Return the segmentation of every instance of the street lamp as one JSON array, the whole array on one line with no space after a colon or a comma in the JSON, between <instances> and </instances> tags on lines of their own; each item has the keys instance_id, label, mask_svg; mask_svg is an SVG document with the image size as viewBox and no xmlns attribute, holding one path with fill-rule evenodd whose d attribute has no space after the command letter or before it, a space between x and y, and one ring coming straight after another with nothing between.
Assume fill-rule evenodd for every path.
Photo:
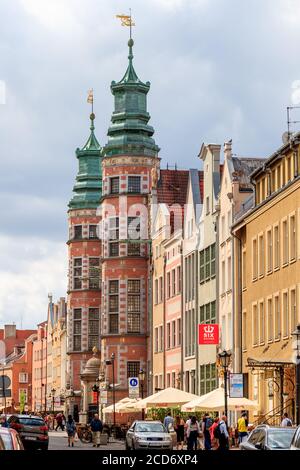
<instances>
[{"instance_id":1,"label":"street lamp","mask_svg":"<svg viewBox=\"0 0 300 470\"><path fill-rule=\"evenodd\" d=\"M53 421L53 431L54 429L54 409L55 395L56 389L52 388L51 391L50 397L52 397L52 405Z\"/></svg>"},{"instance_id":2,"label":"street lamp","mask_svg":"<svg viewBox=\"0 0 300 470\"><path fill-rule=\"evenodd\" d=\"M92 390L94 392L98 395L96 395L97 399L96 397L97 409L97 415L99 412L99 401L100 385L100 381L99 377L96 379L96 383L93 385Z\"/></svg>"},{"instance_id":3,"label":"street lamp","mask_svg":"<svg viewBox=\"0 0 300 470\"><path fill-rule=\"evenodd\" d=\"M300 324L298 324L295 331L292 334L295 340L294 347L295 352L296 350L296 424L299 425L300 423Z\"/></svg>"},{"instance_id":4,"label":"street lamp","mask_svg":"<svg viewBox=\"0 0 300 470\"><path fill-rule=\"evenodd\" d=\"M227 418L228 412L228 393L227 389L228 385L228 369L232 355L230 351L223 350L223 351L218 354L218 357L220 365L223 369L224 375L224 388L225 408L225 415Z\"/></svg>"},{"instance_id":5,"label":"street lamp","mask_svg":"<svg viewBox=\"0 0 300 470\"><path fill-rule=\"evenodd\" d=\"M116 425L116 421L115 398L115 368L114 364L115 360L115 354L113 353L112 352L110 360L107 360L105 361L106 365L112 365L112 385L113 403L113 424L115 430Z\"/></svg>"},{"instance_id":6,"label":"street lamp","mask_svg":"<svg viewBox=\"0 0 300 470\"><path fill-rule=\"evenodd\" d=\"M144 396L144 383L146 374L145 373L143 369L140 369L139 374L139 379L141 391L141 397L143 400ZM144 412L144 408L142 408L142 419L143 421L145 417Z\"/></svg>"}]
</instances>

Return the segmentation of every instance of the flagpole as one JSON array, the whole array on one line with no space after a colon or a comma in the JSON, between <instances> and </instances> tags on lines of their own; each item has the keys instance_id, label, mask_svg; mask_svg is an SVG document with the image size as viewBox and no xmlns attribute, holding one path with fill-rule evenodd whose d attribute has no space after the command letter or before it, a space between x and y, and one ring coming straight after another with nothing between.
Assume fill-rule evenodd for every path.
<instances>
[{"instance_id":1,"label":"flagpole","mask_svg":"<svg viewBox=\"0 0 300 470\"><path fill-rule=\"evenodd\" d=\"M130 13L130 40L132 37L132 21L131 8L129 9Z\"/></svg>"}]
</instances>

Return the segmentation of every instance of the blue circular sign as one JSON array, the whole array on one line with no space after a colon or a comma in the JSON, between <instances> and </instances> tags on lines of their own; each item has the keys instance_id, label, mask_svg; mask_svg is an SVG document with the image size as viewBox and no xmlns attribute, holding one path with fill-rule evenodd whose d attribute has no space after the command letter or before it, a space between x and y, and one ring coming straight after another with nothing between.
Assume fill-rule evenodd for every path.
<instances>
[{"instance_id":1,"label":"blue circular sign","mask_svg":"<svg viewBox=\"0 0 300 470\"><path fill-rule=\"evenodd\" d=\"M138 380L135 378L131 378L129 384L130 382L130 386L133 387L137 387L138 385Z\"/></svg>"}]
</instances>

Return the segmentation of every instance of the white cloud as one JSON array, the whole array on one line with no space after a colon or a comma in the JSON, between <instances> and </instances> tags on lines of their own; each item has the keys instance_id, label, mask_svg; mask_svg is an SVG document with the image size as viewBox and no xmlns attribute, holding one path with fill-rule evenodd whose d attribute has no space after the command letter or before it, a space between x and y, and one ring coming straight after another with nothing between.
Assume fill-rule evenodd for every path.
<instances>
[{"instance_id":1,"label":"white cloud","mask_svg":"<svg viewBox=\"0 0 300 470\"><path fill-rule=\"evenodd\" d=\"M15 322L19 328L21 326L29 328L46 319L47 313L47 292L52 292L55 299L66 295L67 274L66 269L67 251L64 243L57 243L37 238L9 237L0 236L0 283L1 287L0 294L0 322Z\"/></svg>"}]
</instances>

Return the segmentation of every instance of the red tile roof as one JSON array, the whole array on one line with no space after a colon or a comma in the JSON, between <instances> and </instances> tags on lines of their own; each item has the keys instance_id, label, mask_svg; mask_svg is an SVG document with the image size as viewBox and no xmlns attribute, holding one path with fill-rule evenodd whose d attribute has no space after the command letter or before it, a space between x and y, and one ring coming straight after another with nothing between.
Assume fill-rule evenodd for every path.
<instances>
[{"instance_id":1,"label":"red tile roof","mask_svg":"<svg viewBox=\"0 0 300 470\"><path fill-rule=\"evenodd\" d=\"M25 344L25 340L33 334L36 333L36 330L16 330L16 337L9 337L5 339L4 338L4 330L0 328L0 340L2 340L5 344L5 352L6 356L7 356L13 352L15 346L24 346Z\"/></svg>"}]
</instances>

